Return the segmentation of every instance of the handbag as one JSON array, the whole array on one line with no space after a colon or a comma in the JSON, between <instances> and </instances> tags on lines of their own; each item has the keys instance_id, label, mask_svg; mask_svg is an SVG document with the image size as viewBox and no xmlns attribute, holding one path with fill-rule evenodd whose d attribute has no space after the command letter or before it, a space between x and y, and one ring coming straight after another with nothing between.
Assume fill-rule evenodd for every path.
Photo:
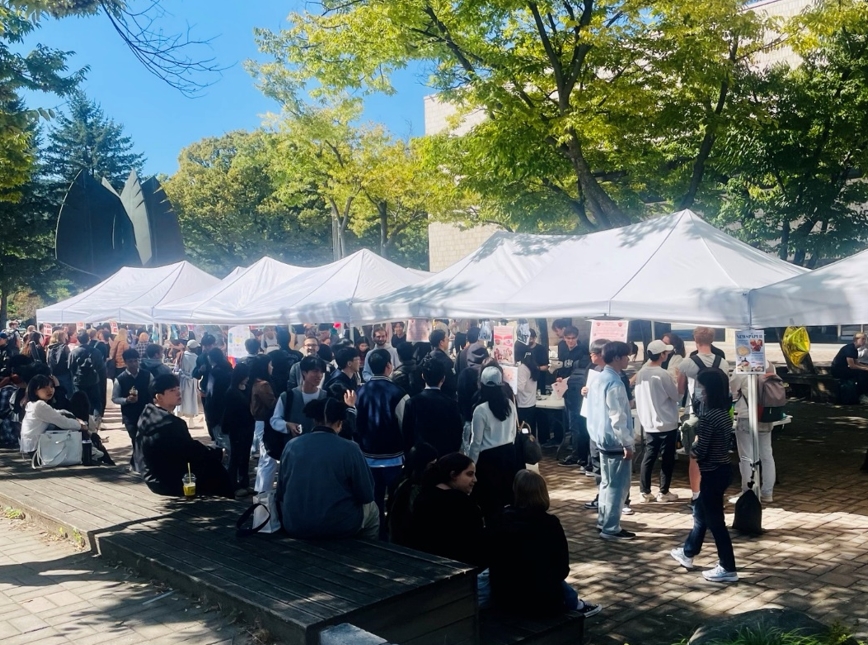
<instances>
[{"instance_id":1,"label":"handbag","mask_svg":"<svg viewBox=\"0 0 868 645\"><path fill-rule=\"evenodd\" d=\"M254 497L254 502L239 518L236 523L236 536L245 537L259 533L269 534L280 532L282 528L277 507L275 492L261 493Z\"/></svg>"},{"instance_id":2,"label":"handbag","mask_svg":"<svg viewBox=\"0 0 868 645\"><path fill-rule=\"evenodd\" d=\"M741 495L736 503L732 528L744 534L751 536L757 536L763 534L762 523L762 506L754 487L755 482L752 479L748 484L748 490Z\"/></svg>"},{"instance_id":3,"label":"handbag","mask_svg":"<svg viewBox=\"0 0 868 645\"><path fill-rule=\"evenodd\" d=\"M56 467L82 464L82 436L80 430L64 430L60 431L47 431L39 436L37 447L32 460L32 468L38 468Z\"/></svg>"},{"instance_id":4,"label":"handbag","mask_svg":"<svg viewBox=\"0 0 868 645\"><path fill-rule=\"evenodd\" d=\"M524 464L537 464L542 458L542 450L536 438L532 433L530 427L525 421L520 424L517 423L517 430L515 442L519 457Z\"/></svg>"}]
</instances>

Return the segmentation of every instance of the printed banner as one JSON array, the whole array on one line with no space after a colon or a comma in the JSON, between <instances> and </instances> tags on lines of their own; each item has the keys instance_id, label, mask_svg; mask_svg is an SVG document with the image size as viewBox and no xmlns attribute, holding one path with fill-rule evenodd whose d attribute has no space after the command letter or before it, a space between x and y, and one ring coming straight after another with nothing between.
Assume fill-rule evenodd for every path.
<instances>
[{"instance_id":1,"label":"printed banner","mask_svg":"<svg viewBox=\"0 0 868 645\"><path fill-rule=\"evenodd\" d=\"M427 342L429 338L432 328L431 319L410 319L407 324L406 334L407 342Z\"/></svg>"},{"instance_id":2,"label":"printed banner","mask_svg":"<svg viewBox=\"0 0 868 645\"><path fill-rule=\"evenodd\" d=\"M592 320L589 344L594 342L597 339L605 339L611 342L619 341L626 343L628 338L628 330L629 324L627 320L617 320L608 319L604 320Z\"/></svg>"},{"instance_id":3,"label":"printed banner","mask_svg":"<svg viewBox=\"0 0 868 645\"><path fill-rule=\"evenodd\" d=\"M109 321L110 326L110 330L113 335L116 335L118 332L118 325L117 321L113 320Z\"/></svg>"},{"instance_id":4,"label":"printed banner","mask_svg":"<svg viewBox=\"0 0 868 645\"><path fill-rule=\"evenodd\" d=\"M494 342L494 358L503 365L515 365L515 360L514 348L515 340L515 328L507 326L496 326L493 328Z\"/></svg>"},{"instance_id":5,"label":"printed banner","mask_svg":"<svg viewBox=\"0 0 868 645\"><path fill-rule=\"evenodd\" d=\"M736 373L755 374L761 374L765 373L766 358L765 353L764 330L742 330L735 332Z\"/></svg>"},{"instance_id":6,"label":"printed banner","mask_svg":"<svg viewBox=\"0 0 868 645\"><path fill-rule=\"evenodd\" d=\"M250 326L243 325L229 328L228 332L227 355L236 359L245 357L247 353L244 342L251 337Z\"/></svg>"},{"instance_id":7,"label":"printed banner","mask_svg":"<svg viewBox=\"0 0 868 645\"><path fill-rule=\"evenodd\" d=\"M42 325L42 332L44 336L51 336L53 329L51 324L46 323Z\"/></svg>"}]
</instances>

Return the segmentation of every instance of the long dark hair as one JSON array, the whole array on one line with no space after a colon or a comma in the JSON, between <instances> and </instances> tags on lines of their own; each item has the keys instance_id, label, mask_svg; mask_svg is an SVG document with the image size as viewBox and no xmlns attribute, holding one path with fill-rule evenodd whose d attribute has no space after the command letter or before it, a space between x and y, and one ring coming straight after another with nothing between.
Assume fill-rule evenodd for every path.
<instances>
[{"instance_id":1,"label":"long dark hair","mask_svg":"<svg viewBox=\"0 0 868 645\"><path fill-rule=\"evenodd\" d=\"M682 357L686 357L686 350L684 342L682 338L673 332L669 332L671 333L665 335L669 338L669 344L673 346L673 354L677 354Z\"/></svg>"},{"instance_id":2,"label":"long dark hair","mask_svg":"<svg viewBox=\"0 0 868 645\"><path fill-rule=\"evenodd\" d=\"M454 477L454 473L460 474L474 463L470 458L463 454L456 452L445 455L429 466L425 471L421 480L423 486L436 486L439 484L449 484Z\"/></svg>"},{"instance_id":3,"label":"long dark hair","mask_svg":"<svg viewBox=\"0 0 868 645\"><path fill-rule=\"evenodd\" d=\"M348 406L343 402L331 397L327 397L322 399L316 399L309 402L303 407L303 413L314 420L318 425L328 425L337 421L346 421Z\"/></svg>"},{"instance_id":4,"label":"long dark hair","mask_svg":"<svg viewBox=\"0 0 868 645\"><path fill-rule=\"evenodd\" d=\"M50 376L43 374L37 374L29 380L27 390L27 400L30 402L41 400L37 395L37 391L50 385L54 387L54 382Z\"/></svg>"},{"instance_id":5,"label":"long dark hair","mask_svg":"<svg viewBox=\"0 0 868 645\"><path fill-rule=\"evenodd\" d=\"M251 382L260 381L270 381L268 369L271 359L269 355L259 355L252 360L249 369L249 378Z\"/></svg>"},{"instance_id":6,"label":"long dark hair","mask_svg":"<svg viewBox=\"0 0 868 645\"><path fill-rule=\"evenodd\" d=\"M705 394L705 400L704 409L715 409L728 411L732 405L732 397L729 386L729 379L725 372L719 369L706 369L699 374L697 378L698 382L704 388Z\"/></svg>"},{"instance_id":7,"label":"long dark hair","mask_svg":"<svg viewBox=\"0 0 868 645\"><path fill-rule=\"evenodd\" d=\"M495 418L501 421L505 421L511 414L511 408L510 403L505 394L503 387L499 385L482 385L479 391L480 397L479 404L488 403L490 409Z\"/></svg>"},{"instance_id":8,"label":"long dark hair","mask_svg":"<svg viewBox=\"0 0 868 645\"><path fill-rule=\"evenodd\" d=\"M521 364L526 366L529 369L530 373L531 380L538 381L540 372L539 367L531 354L527 353L521 360Z\"/></svg>"},{"instance_id":9,"label":"long dark hair","mask_svg":"<svg viewBox=\"0 0 868 645\"><path fill-rule=\"evenodd\" d=\"M229 391L238 389L243 380L249 379L250 369L246 363L240 363L233 369L230 384Z\"/></svg>"}]
</instances>

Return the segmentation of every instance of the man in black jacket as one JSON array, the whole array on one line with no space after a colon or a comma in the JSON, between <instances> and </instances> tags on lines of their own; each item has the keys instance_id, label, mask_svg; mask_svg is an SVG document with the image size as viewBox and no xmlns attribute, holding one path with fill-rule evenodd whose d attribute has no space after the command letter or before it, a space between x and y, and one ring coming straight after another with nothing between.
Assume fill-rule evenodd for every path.
<instances>
[{"instance_id":1,"label":"man in black jacket","mask_svg":"<svg viewBox=\"0 0 868 645\"><path fill-rule=\"evenodd\" d=\"M557 372L558 379L568 379L566 391L564 397L567 426L572 436L572 453L560 464L566 466L584 466L588 464L590 457L590 437L587 430L585 419L580 413L582 398L581 391L587 381L587 371L590 365L590 357L587 343L578 341L578 330L573 325L564 329L563 338L567 350L563 360L563 365Z\"/></svg>"},{"instance_id":2,"label":"man in black jacket","mask_svg":"<svg viewBox=\"0 0 868 645\"><path fill-rule=\"evenodd\" d=\"M445 372L441 363L433 361L426 364L422 371L422 377L426 385L422 392L410 398L405 407L403 421L403 431L405 439L405 454L413 447L421 443L428 443L436 449L440 457L460 450L463 431L463 425L457 402L443 394L440 388L445 380Z\"/></svg>"},{"instance_id":3,"label":"man in black jacket","mask_svg":"<svg viewBox=\"0 0 868 645\"><path fill-rule=\"evenodd\" d=\"M439 362L443 365L445 373L445 379L440 391L450 398L457 398L457 376L453 369L453 362L447 353L448 347L448 338L446 332L442 330L433 330L429 336L429 341L432 348L425 361L435 361Z\"/></svg>"},{"instance_id":4,"label":"man in black jacket","mask_svg":"<svg viewBox=\"0 0 868 645\"><path fill-rule=\"evenodd\" d=\"M85 393L88 397L91 408L91 413L95 416L102 416L104 409L105 401L100 401L101 396L100 379L105 383L106 375L106 360L102 353L89 345L90 340L86 331L82 330L77 334L78 346L71 350L69 356L69 370L72 376L73 394L80 391Z\"/></svg>"},{"instance_id":5,"label":"man in black jacket","mask_svg":"<svg viewBox=\"0 0 868 645\"><path fill-rule=\"evenodd\" d=\"M144 479L149 489L158 495L179 496L183 493L182 480L189 466L196 479L197 494L234 497L234 490L228 473L222 465L222 449L211 449L192 438L185 421L173 414L173 410L181 403L180 382L174 374L158 376L150 387L155 401L146 405L139 419L137 438L137 447L142 457Z\"/></svg>"},{"instance_id":6,"label":"man in black jacket","mask_svg":"<svg viewBox=\"0 0 868 645\"><path fill-rule=\"evenodd\" d=\"M126 369L118 375L114 381L112 392L112 402L120 406L124 426L130 437L132 449L130 464L132 472L141 472L141 456L136 453L136 438L139 418L150 398L150 389L154 379L151 373L140 368L140 358L137 350L130 348L123 352L122 357L125 363Z\"/></svg>"}]
</instances>

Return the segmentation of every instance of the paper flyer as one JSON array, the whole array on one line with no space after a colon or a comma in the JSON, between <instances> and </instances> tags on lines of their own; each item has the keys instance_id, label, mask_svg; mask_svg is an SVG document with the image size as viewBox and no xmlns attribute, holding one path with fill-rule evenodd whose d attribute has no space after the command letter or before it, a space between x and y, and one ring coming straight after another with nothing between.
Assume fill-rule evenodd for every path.
<instances>
[{"instance_id":1,"label":"paper flyer","mask_svg":"<svg viewBox=\"0 0 868 645\"><path fill-rule=\"evenodd\" d=\"M586 381L586 386L590 389L592 383L600 377L600 373L593 369L589 369L587 374ZM588 414L587 409L587 397L583 397L582 404L580 412L581 416L587 418Z\"/></svg>"},{"instance_id":2,"label":"paper flyer","mask_svg":"<svg viewBox=\"0 0 868 645\"><path fill-rule=\"evenodd\" d=\"M764 330L742 330L735 332L735 343L736 361L735 372L745 374L761 374L765 373L766 358L765 353Z\"/></svg>"},{"instance_id":3,"label":"paper flyer","mask_svg":"<svg viewBox=\"0 0 868 645\"><path fill-rule=\"evenodd\" d=\"M494 346L493 353L495 360L504 365L515 365L515 360L514 346L515 342L515 331L514 327L506 326L496 326L493 328L494 340Z\"/></svg>"},{"instance_id":4,"label":"paper flyer","mask_svg":"<svg viewBox=\"0 0 868 645\"><path fill-rule=\"evenodd\" d=\"M627 342L628 337L629 321L625 320L607 319L605 320L592 320L589 343L593 343L597 339L605 339L611 342L619 341L622 342Z\"/></svg>"}]
</instances>

